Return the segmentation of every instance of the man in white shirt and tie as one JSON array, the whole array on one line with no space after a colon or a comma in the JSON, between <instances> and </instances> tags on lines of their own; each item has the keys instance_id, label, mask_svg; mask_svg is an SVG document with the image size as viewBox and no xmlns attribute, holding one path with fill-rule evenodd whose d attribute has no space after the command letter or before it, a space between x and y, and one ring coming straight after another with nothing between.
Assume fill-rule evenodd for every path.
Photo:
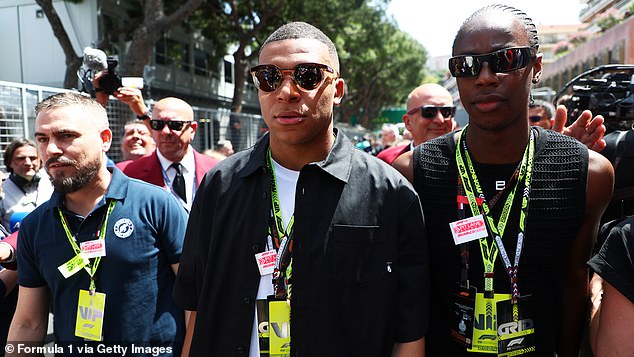
<instances>
[{"instance_id":1,"label":"man in white shirt and tie","mask_svg":"<svg viewBox=\"0 0 634 357\"><path fill-rule=\"evenodd\" d=\"M177 98L169 97L160 100L154 105L148 125L151 129L151 133L156 143L156 149L154 153L128 164L122 171L127 175L169 189L181 202L185 208L189 211L198 186L205 173L219 161L196 152L190 144L194 138L197 127L192 107L186 102ZM176 164L180 167L180 176L177 169Z\"/></svg>"}]
</instances>

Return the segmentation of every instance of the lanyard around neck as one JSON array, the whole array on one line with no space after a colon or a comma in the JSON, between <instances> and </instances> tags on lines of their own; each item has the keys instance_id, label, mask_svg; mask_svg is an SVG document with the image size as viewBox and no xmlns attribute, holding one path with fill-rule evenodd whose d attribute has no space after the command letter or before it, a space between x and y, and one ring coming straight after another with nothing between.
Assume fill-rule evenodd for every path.
<instances>
[{"instance_id":1,"label":"lanyard around neck","mask_svg":"<svg viewBox=\"0 0 634 357\"><path fill-rule=\"evenodd\" d=\"M81 248L77 245L76 236L71 233L67 220L60 208L57 208L62 226L65 232L67 238L76 255L80 255L82 252ZM90 291L93 292L97 289L94 281L94 277L101 259L100 255L91 261L89 265L85 266L84 268L90 277ZM98 239L105 239L105 235L108 218L112 212L116 203L116 200L109 200L107 209L104 215L101 228L98 232Z\"/></svg>"},{"instance_id":2,"label":"lanyard around neck","mask_svg":"<svg viewBox=\"0 0 634 357\"><path fill-rule=\"evenodd\" d=\"M294 231L294 214L292 215L286 228L284 228L284 224L281 207L272 157L270 147L267 154L267 164L271 173L271 221L269 227L277 253L273 281L275 294L277 298L290 298L291 290L291 286L288 282L291 277L291 267L293 243ZM284 278L287 274L288 269L288 277Z\"/></svg>"},{"instance_id":3,"label":"lanyard around neck","mask_svg":"<svg viewBox=\"0 0 634 357\"><path fill-rule=\"evenodd\" d=\"M456 153L456 160L461 180L473 215L477 215L481 213L477 202L476 195L482 200L481 207L486 224L494 239L490 247L485 237L479 240L485 271L485 291L493 293L493 279L494 263L499 251L513 286L513 302L517 302L519 295L517 284L517 272L523 244L525 226L527 215L535 145L535 135L532 129L520 166L519 177L504 204L500 218L497 225L493 219L476 174L467 148L465 138L467 127L465 127L459 137ZM522 180L524 180L524 187L520 214L518 235L514 265L511 264L501 238L506 227L511 210L517 188Z\"/></svg>"},{"instance_id":4,"label":"lanyard around neck","mask_svg":"<svg viewBox=\"0 0 634 357\"><path fill-rule=\"evenodd\" d=\"M275 227L278 233L274 239L276 238L280 239L292 236L292 231L294 223L294 214L292 215L288 224L286 228L284 228L284 223L276 180L275 170L273 164L271 152L269 147L267 158L267 163L269 168L271 172L271 198L272 210L274 219ZM275 244L278 249L280 245L280 242L278 240Z\"/></svg>"}]
</instances>

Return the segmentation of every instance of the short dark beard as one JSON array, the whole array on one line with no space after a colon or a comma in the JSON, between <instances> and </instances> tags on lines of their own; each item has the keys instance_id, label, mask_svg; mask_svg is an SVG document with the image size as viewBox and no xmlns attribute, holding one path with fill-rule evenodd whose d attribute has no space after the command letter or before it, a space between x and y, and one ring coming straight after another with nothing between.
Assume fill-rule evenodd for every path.
<instances>
[{"instance_id":1,"label":"short dark beard","mask_svg":"<svg viewBox=\"0 0 634 357\"><path fill-rule=\"evenodd\" d=\"M66 194L75 192L86 186L91 181L95 178L101 167L101 162L99 158L98 158L80 167L79 162L73 161L73 166L78 170L74 176L64 177L57 177L55 178L51 175L49 175L53 186L56 191L62 194Z\"/></svg>"}]
</instances>

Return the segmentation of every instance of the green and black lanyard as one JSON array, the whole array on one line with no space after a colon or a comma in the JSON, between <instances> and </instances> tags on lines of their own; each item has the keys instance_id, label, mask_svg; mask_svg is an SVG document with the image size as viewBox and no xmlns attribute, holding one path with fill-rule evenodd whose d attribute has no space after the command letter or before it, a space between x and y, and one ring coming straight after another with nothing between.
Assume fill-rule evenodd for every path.
<instances>
[{"instance_id":1,"label":"green and black lanyard","mask_svg":"<svg viewBox=\"0 0 634 357\"><path fill-rule=\"evenodd\" d=\"M468 124L462 131L459 137L456 152L456 158L459 175L459 180L462 184L473 216L483 214L488 231L494 240L489 244L486 237L478 239L484 265L485 291L485 296L492 297L494 289L493 284L494 264L499 251L508 274L512 285L512 302L514 306L513 311L514 317L517 317L517 302L519 298L518 281L517 273L524 239L525 226L527 217L535 147L535 133L531 128L529 141L527 145L520 165L519 176L505 202L498 223L495 223L484 195L467 148L465 140ZM524 189L522 195L522 199L514 262L512 266L502 239L511 210L516 191L520 181L524 181Z\"/></svg>"},{"instance_id":2,"label":"green and black lanyard","mask_svg":"<svg viewBox=\"0 0 634 357\"><path fill-rule=\"evenodd\" d=\"M277 254L273 276L274 293L276 299L286 299L290 300L291 296L292 261L292 257L294 230L294 213L291 217L285 230L284 224L274 168L270 147L267 154L267 164L271 173L271 216L269 222L269 233L272 237L274 246L277 251Z\"/></svg>"},{"instance_id":3,"label":"green and black lanyard","mask_svg":"<svg viewBox=\"0 0 634 357\"><path fill-rule=\"evenodd\" d=\"M73 235L70 230L68 222L61 209L57 208L61 223L67 238L76 255L79 255L83 252L77 243L76 236L78 234ZM92 296L96 290L95 275L101 259L101 255L92 259L84 268L90 277L90 283L89 290ZM114 208L117 200L109 200L107 209L104 214L100 230L97 231L96 236L101 240L105 239L106 230L108 219Z\"/></svg>"}]
</instances>

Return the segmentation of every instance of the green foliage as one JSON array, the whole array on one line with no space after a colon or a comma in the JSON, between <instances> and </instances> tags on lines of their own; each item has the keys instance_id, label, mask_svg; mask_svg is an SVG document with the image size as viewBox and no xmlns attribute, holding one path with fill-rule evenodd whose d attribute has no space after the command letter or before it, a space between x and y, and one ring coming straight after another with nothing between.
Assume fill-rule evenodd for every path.
<instances>
[{"instance_id":1,"label":"green foliage","mask_svg":"<svg viewBox=\"0 0 634 357\"><path fill-rule=\"evenodd\" d=\"M624 18L626 18L634 14L634 2L630 4L625 11L624 16Z\"/></svg>"},{"instance_id":2,"label":"green foliage","mask_svg":"<svg viewBox=\"0 0 634 357\"><path fill-rule=\"evenodd\" d=\"M346 92L343 103L338 109L342 120L346 121L355 114L363 125L367 125L372 117L377 117L383 108L403 105L410 90L420 84L425 76L424 70L427 54L419 43L399 29L393 20L385 15L389 0L206 0L180 25L190 34L207 38L214 48L210 61L218 64L229 51L233 51L236 81L232 110L240 111L248 67L256 62L259 48L269 34L283 24L292 21L306 21L318 27L335 42L340 56L341 74L346 81ZM108 17L104 18L105 36L101 45L106 51L121 54L120 41L131 41L134 30L142 23L149 12L147 0L128 0L125 4L126 17ZM170 14L178 10L185 0L162 0L162 8L155 15ZM169 58L173 60L182 55L182 51L173 51L167 47Z\"/></svg>"},{"instance_id":3,"label":"green foliage","mask_svg":"<svg viewBox=\"0 0 634 357\"><path fill-rule=\"evenodd\" d=\"M422 81L418 84L431 83L443 84L441 83L446 80L447 80L448 72L447 70L440 70L432 71L427 68L424 69L423 77Z\"/></svg>"},{"instance_id":4,"label":"green foliage","mask_svg":"<svg viewBox=\"0 0 634 357\"><path fill-rule=\"evenodd\" d=\"M426 53L420 44L398 29L393 20L386 17L387 0L257 0L231 1L207 0L188 22L188 27L200 29L205 37L212 39L217 56L223 56L229 48L235 48L236 73L255 62L259 47L270 33L283 24L292 21L306 21L318 27L335 42L340 58L342 77L347 81L346 94L340 109L344 122L353 115L359 115L362 124L367 124L370 118L379 114L383 108L402 104L410 90L422 81ZM238 61L244 61L241 68ZM234 97L242 94L234 92Z\"/></svg>"},{"instance_id":5,"label":"green foliage","mask_svg":"<svg viewBox=\"0 0 634 357\"><path fill-rule=\"evenodd\" d=\"M600 28L600 32L604 32L617 24L621 23L623 16L618 10L614 8L610 8L610 9L603 13L599 15L598 19L596 20L595 25Z\"/></svg>"},{"instance_id":6,"label":"green foliage","mask_svg":"<svg viewBox=\"0 0 634 357\"><path fill-rule=\"evenodd\" d=\"M392 20L386 18L382 9L367 6L355 14L344 28L336 37L342 64L342 76L348 80L347 93L342 106L344 119L354 114L359 116L361 125L367 126L371 118L378 116L383 108L404 104L408 93L422 81L424 64L426 60L426 53L422 46L407 34L399 30Z\"/></svg>"}]
</instances>

